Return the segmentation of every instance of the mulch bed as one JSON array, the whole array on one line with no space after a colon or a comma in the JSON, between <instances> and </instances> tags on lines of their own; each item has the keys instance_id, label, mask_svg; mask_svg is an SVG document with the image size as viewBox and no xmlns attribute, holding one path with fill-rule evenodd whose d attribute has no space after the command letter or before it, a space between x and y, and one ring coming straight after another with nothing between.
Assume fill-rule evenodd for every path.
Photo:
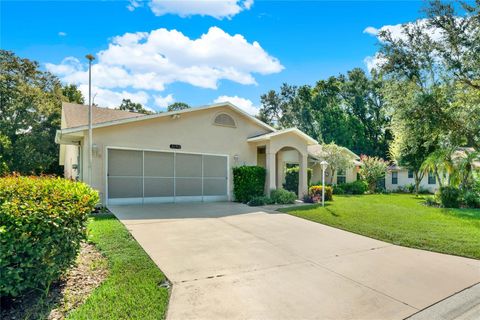
<instances>
[{"instance_id":1,"label":"mulch bed","mask_svg":"<svg viewBox=\"0 0 480 320\"><path fill-rule=\"evenodd\" d=\"M101 284L108 274L108 260L91 244L83 243L75 265L58 281L52 284L46 297L44 292L32 292L20 298L7 301L3 300L0 310L0 319L47 319L51 320L64 319L68 313L83 303L92 291Z\"/></svg>"}]
</instances>

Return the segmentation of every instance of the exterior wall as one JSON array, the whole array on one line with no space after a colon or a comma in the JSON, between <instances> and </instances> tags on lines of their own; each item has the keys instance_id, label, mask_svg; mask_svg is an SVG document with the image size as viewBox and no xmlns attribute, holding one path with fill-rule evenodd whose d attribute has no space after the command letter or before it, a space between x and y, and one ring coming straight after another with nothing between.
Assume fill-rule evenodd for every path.
<instances>
[{"instance_id":1,"label":"exterior wall","mask_svg":"<svg viewBox=\"0 0 480 320\"><path fill-rule=\"evenodd\" d=\"M385 179L385 186L387 190L392 191L396 191L400 187L404 187L410 184L415 184L415 178L408 178L408 170L401 169L399 170L395 170L398 174L398 184L392 184L392 174L390 171L386 173ZM426 173L420 183L420 188L426 189L433 193L440 187L437 180L435 184L428 184L428 176Z\"/></svg>"},{"instance_id":2,"label":"exterior wall","mask_svg":"<svg viewBox=\"0 0 480 320\"><path fill-rule=\"evenodd\" d=\"M269 132L268 130L254 123L242 115L235 112L228 108L216 108L180 114L180 118L176 119L172 117L163 117L101 128L93 129L93 144L97 146L98 151L93 157L92 186L100 191L102 203L105 203L106 181L106 147L113 147L167 151L172 151L229 155L230 175L231 177L231 167L242 165L257 165L257 146L246 141L249 137ZM236 128L213 125L214 117L221 112L229 114L236 121ZM83 148L83 157L86 169L88 156L87 148ZM181 144L181 150L170 150L170 144ZM88 170L83 170L83 181L88 181ZM230 178L229 190L232 195L233 182ZM234 155L239 156L236 162ZM88 144L87 136L84 144Z\"/></svg>"},{"instance_id":3,"label":"exterior wall","mask_svg":"<svg viewBox=\"0 0 480 320\"><path fill-rule=\"evenodd\" d=\"M316 164L312 164L308 167L312 168L312 178L311 182L314 183L321 182L322 178L322 171L321 167L319 163L314 163ZM353 182L357 180L357 169L356 167L352 167L346 170L346 182L348 183ZM337 173L336 171L332 178L330 170L327 168L325 176L325 180L327 184L336 184L337 180Z\"/></svg>"},{"instance_id":4,"label":"exterior wall","mask_svg":"<svg viewBox=\"0 0 480 320\"><path fill-rule=\"evenodd\" d=\"M80 173L80 169L79 156L80 148L79 146L71 145L63 145L64 149L64 177L68 179L77 179L77 175L78 177ZM78 169L73 169L74 165L76 165Z\"/></svg>"}]
</instances>

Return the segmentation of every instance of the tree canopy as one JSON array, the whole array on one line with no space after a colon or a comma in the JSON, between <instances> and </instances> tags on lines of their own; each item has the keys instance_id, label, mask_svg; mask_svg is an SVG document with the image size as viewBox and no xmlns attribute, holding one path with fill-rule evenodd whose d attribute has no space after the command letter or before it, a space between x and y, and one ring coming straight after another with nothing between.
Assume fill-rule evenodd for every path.
<instances>
[{"instance_id":1,"label":"tree canopy","mask_svg":"<svg viewBox=\"0 0 480 320\"><path fill-rule=\"evenodd\" d=\"M169 112L174 111L178 111L191 108L188 104L181 102L175 102L167 107L167 111Z\"/></svg>"},{"instance_id":2,"label":"tree canopy","mask_svg":"<svg viewBox=\"0 0 480 320\"><path fill-rule=\"evenodd\" d=\"M143 104L133 102L129 99L122 99L122 102L118 109L121 110L139 113L146 114L146 115L153 114L153 112L146 109L141 105Z\"/></svg>"}]
</instances>

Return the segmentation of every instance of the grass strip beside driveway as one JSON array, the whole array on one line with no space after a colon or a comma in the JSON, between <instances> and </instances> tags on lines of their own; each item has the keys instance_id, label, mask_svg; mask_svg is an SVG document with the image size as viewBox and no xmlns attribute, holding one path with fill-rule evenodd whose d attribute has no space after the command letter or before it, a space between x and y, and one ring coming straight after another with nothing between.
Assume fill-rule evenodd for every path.
<instances>
[{"instance_id":1,"label":"grass strip beside driveway","mask_svg":"<svg viewBox=\"0 0 480 320\"><path fill-rule=\"evenodd\" d=\"M409 194L377 194L375 195L347 196L334 196L334 201L327 203L324 208L318 205L285 208L280 211L299 217L387 242L403 246L480 259L480 209L449 209L429 207L425 206L422 199Z\"/></svg>"},{"instance_id":2,"label":"grass strip beside driveway","mask_svg":"<svg viewBox=\"0 0 480 320\"><path fill-rule=\"evenodd\" d=\"M169 290L159 285L165 281L165 276L140 246L127 231L123 224L111 214L100 214L92 217L89 222L89 240L95 244L107 258L109 262L109 274L105 282L90 295L84 304L70 314L68 319L165 319L169 296Z\"/></svg>"}]
</instances>

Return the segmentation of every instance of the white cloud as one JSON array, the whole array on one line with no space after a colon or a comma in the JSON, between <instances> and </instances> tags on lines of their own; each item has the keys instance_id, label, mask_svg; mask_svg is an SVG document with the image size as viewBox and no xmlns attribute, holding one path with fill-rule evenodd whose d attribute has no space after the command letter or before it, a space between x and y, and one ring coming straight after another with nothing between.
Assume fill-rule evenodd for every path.
<instances>
[{"instance_id":1,"label":"white cloud","mask_svg":"<svg viewBox=\"0 0 480 320\"><path fill-rule=\"evenodd\" d=\"M124 90L119 91L115 91L104 89L94 86L92 86L92 96L93 102L97 105L103 107L112 108L116 108L121 105L122 99L129 99L133 102L137 103L141 103L147 109L152 110L147 105L150 98L149 94L144 91L131 92ZM86 102L88 102L88 84L83 84L78 87L81 92L85 98Z\"/></svg>"},{"instance_id":2,"label":"white cloud","mask_svg":"<svg viewBox=\"0 0 480 320\"><path fill-rule=\"evenodd\" d=\"M418 26L425 28L426 26L428 29L428 33L431 39L435 41L441 39L442 33L437 29L432 27L427 27L428 21L427 19L420 19L416 21L403 24L389 25L385 25L380 28L376 28L372 26L368 26L368 27L364 29L363 33L371 35L375 37L381 42L382 42L380 35L381 32L389 32L393 40L407 40L407 36L404 32L404 27L411 28ZM380 53L376 52L374 56L367 56L364 60L364 62L370 72L373 69L378 69L384 62L385 64L386 59L382 57Z\"/></svg>"},{"instance_id":3,"label":"white cloud","mask_svg":"<svg viewBox=\"0 0 480 320\"><path fill-rule=\"evenodd\" d=\"M215 103L225 102L229 102L233 104L243 110L252 115L256 115L259 111L259 107L254 106L252 101L248 99L243 98L236 96L230 96L222 95L215 99L214 102Z\"/></svg>"},{"instance_id":4,"label":"white cloud","mask_svg":"<svg viewBox=\"0 0 480 320\"><path fill-rule=\"evenodd\" d=\"M67 33L62 31L60 31L59 33L58 31L58 35L62 37L67 36Z\"/></svg>"},{"instance_id":5,"label":"white cloud","mask_svg":"<svg viewBox=\"0 0 480 320\"><path fill-rule=\"evenodd\" d=\"M134 0L130 0L128 6L127 4L127 9L130 11L134 11L135 9L140 7L143 6L141 2Z\"/></svg>"},{"instance_id":6,"label":"white cloud","mask_svg":"<svg viewBox=\"0 0 480 320\"><path fill-rule=\"evenodd\" d=\"M253 74L260 74L264 75L280 72L284 68L278 59L269 55L256 41L248 42L241 34L231 35L216 27L211 27L208 32L195 39L191 39L180 32L175 30L159 29L148 32L127 33L113 38L106 49L97 53L92 68L92 84L98 88L111 90L142 90L163 91L166 85L176 82L187 83L197 87L213 89L217 89L219 81L227 80L246 85L257 84ZM88 65L86 60L82 63L77 57L67 57L60 64L46 63L46 69L57 75L66 83L88 84Z\"/></svg>"},{"instance_id":7,"label":"white cloud","mask_svg":"<svg viewBox=\"0 0 480 320\"><path fill-rule=\"evenodd\" d=\"M175 102L175 99L174 99L172 94L168 94L167 96L163 96L159 95L154 96L155 105L161 108L165 108Z\"/></svg>"},{"instance_id":8,"label":"white cloud","mask_svg":"<svg viewBox=\"0 0 480 320\"><path fill-rule=\"evenodd\" d=\"M227 18L229 19L244 10L249 10L253 4L253 0L151 0L149 3L149 7L156 16L160 16L168 14L173 14L185 17L194 15L209 16L219 19Z\"/></svg>"}]
</instances>

